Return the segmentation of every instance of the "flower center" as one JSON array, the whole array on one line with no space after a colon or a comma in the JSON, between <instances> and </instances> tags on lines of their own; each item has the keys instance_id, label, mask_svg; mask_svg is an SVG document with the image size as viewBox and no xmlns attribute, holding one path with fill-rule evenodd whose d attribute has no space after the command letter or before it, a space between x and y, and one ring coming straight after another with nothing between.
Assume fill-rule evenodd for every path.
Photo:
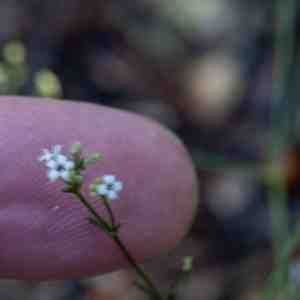
<instances>
[{"instance_id":1,"label":"flower center","mask_svg":"<svg viewBox=\"0 0 300 300\"><path fill-rule=\"evenodd\" d=\"M113 190L113 184L111 183L109 184L107 184L107 189L109 190Z\"/></svg>"},{"instance_id":2,"label":"flower center","mask_svg":"<svg viewBox=\"0 0 300 300\"><path fill-rule=\"evenodd\" d=\"M60 164L59 164L56 169L58 170L56 171L60 171L58 172L63 171L65 170L65 169L64 165Z\"/></svg>"}]
</instances>

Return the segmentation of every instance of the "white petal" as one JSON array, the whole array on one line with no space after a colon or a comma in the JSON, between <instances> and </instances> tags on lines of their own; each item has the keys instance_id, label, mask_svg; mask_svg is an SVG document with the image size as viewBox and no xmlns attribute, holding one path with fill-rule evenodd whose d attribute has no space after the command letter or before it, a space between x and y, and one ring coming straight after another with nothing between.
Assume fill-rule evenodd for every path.
<instances>
[{"instance_id":1,"label":"white petal","mask_svg":"<svg viewBox=\"0 0 300 300\"><path fill-rule=\"evenodd\" d=\"M43 150L43 154L37 159L42 162L43 161L47 161L51 159L52 155L49 151L50 150L44 149Z\"/></svg>"},{"instance_id":2,"label":"white petal","mask_svg":"<svg viewBox=\"0 0 300 300\"><path fill-rule=\"evenodd\" d=\"M56 155L60 154L62 149L62 146L60 145L56 145L52 147L52 153Z\"/></svg>"},{"instance_id":3,"label":"white petal","mask_svg":"<svg viewBox=\"0 0 300 300\"><path fill-rule=\"evenodd\" d=\"M52 158L52 154L49 152L50 153L46 153L44 156L44 158L47 162L48 161Z\"/></svg>"},{"instance_id":4,"label":"white petal","mask_svg":"<svg viewBox=\"0 0 300 300\"><path fill-rule=\"evenodd\" d=\"M123 183L121 181L117 181L113 183L113 190L116 192L121 192L123 188Z\"/></svg>"},{"instance_id":5,"label":"white petal","mask_svg":"<svg viewBox=\"0 0 300 300\"><path fill-rule=\"evenodd\" d=\"M109 190L106 196L109 200L116 200L118 198L118 194L114 191L111 190L110 192Z\"/></svg>"},{"instance_id":6,"label":"white petal","mask_svg":"<svg viewBox=\"0 0 300 300\"><path fill-rule=\"evenodd\" d=\"M47 161L47 157L46 159L45 155L42 155L38 157L38 161L43 162L43 161Z\"/></svg>"},{"instance_id":7,"label":"white petal","mask_svg":"<svg viewBox=\"0 0 300 300\"><path fill-rule=\"evenodd\" d=\"M75 164L73 161L69 160L65 162L64 167L68 170L70 170L74 168Z\"/></svg>"},{"instance_id":8,"label":"white petal","mask_svg":"<svg viewBox=\"0 0 300 300\"><path fill-rule=\"evenodd\" d=\"M60 174L57 170L53 169L50 169L48 173L48 177L49 181L53 182L57 180L60 176Z\"/></svg>"},{"instance_id":9,"label":"white petal","mask_svg":"<svg viewBox=\"0 0 300 300\"><path fill-rule=\"evenodd\" d=\"M48 161L46 165L48 168L52 169L56 169L58 165L58 163L54 160L52 159Z\"/></svg>"},{"instance_id":10,"label":"white petal","mask_svg":"<svg viewBox=\"0 0 300 300\"><path fill-rule=\"evenodd\" d=\"M116 177L113 175L105 175L102 177L102 181L107 184L112 184L116 181Z\"/></svg>"},{"instance_id":11,"label":"white petal","mask_svg":"<svg viewBox=\"0 0 300 300\"><path fill-rule=\"evenodd\" d=\"M106 196L109 191L108 190L106 185L105 184L102 184L98 185L96 189L96 193L101 196Z\"/></svg>"},{"instance_id":12,"label":"white petal","mask_svg":"<svg viewBox=\"0 0 300 300\"><path fill-rule=\"evenodd\" d=\"M69 181L70 179L70 175L69 171L61 171L60 173L60 177L66 181Z\"/></svg>"},{"instance_id":13,"label":"white petal","mask_svg":"<svg viewBox=\"0 0 300 300\"><path fill-rule=\"evenodd\" d=\"M67 157L61 154L60 154L58 155L57 155L55 159L59 164L64 165L65 165L67 161Z\"/></svg>"}]
</instances>

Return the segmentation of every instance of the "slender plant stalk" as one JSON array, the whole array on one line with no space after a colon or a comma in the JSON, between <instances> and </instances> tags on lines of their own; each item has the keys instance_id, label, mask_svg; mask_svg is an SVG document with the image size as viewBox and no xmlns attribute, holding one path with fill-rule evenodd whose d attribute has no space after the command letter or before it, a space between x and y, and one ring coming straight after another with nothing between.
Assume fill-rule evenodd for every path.
<instances>
[{"instance_id":1,"label":"slender plant stalk","mask_svg":"<svg viewBox=\"0 0 300 300\"><path fill-rule=\"evenodd\" d=\"M113 212L106 198L103 198L103 202L104 206L106 209L108 213L110 220L111 224L115 229L117 225L115 219Z\"/></svg>"},{"instance_id":2,"label":"slender plant stalk","mask_svg":"<svg viewBox=\"0 0 300 300\"><path fill-rule=\"evenodd\" d=\"M294 43L295 0L276 0L275 14L276 18L275 39L275 64L273 82L272 99L271 122L271 140L269 152L269 157L270 161L276 163L284 156L289 145L290 117L288 108L289 104L287 97L287 92L291 71ZM288 224L287 201L282 174L278 174L277 180L270 190L270 203L273 219L274 241L274 250L276 253L288 233Z\"/></svg>"},{"instance_id":3,"label":"slender plant stalk","mask_svg":"<svg viewBox=\"0 0 300 300\"><path fill-rule=\"evenodd\" d=\"M290 78L293 59L294 44L295 42L294 33L296 4L295 0L275 0L275 34L274 38L275 48L275 63L273 82L272 100L271 121L271 141L269 149L269 158L270 162L275 164L285 156L290 145L290 133L291 129L288 93L287 91ZM288 279L288 256L282 254L282 250L285 243L289 236L289 227L288 212L287 195L285 189L283 174L279 171L275 176L275 182L269 186L269 203L271 215L273 248L275 267L274 273L272 274L267 295L269 299L274 299L274 291L282 289L286 287ZM281 298L286 300L288 298Z\"/></svg>"},{"instance_id":4,"label":"slender plant stalk","mask_svg":"<svg viewBox=\"0 0 300 300\"><path fill-rule=\"evenodd\" d=\"M160 293L155 286L152 281L149 277L140 266L136 263L134 259L129 252L127 248L119 237L118 235L116 235L112 236L113 239L116 243L132 267L134 268L136 272L140 277L143 280L153 293L154 296L155 294L155 299L160 300L164 299L163 298L160 294Z\"/></svg>"},{"instance_id":5,"label":"slender plant stalk","mask_svg":"<svg viewBox=\"0 0 300 300\"><path fill-rule=\"evenodd\" d=\"M150 278L141 267L137 264L135 260L119 236L118 232L118 228L115 222L115 218L110 206L106 199L102 199L109 216L111 224L108 224L97 212L94 208L84 196L80 191L77 191L73 194L76 195L83 205L85 206L95 219L93 222L97 227L97 222L99 222L101 229L106 229L105 231L114 241L125 257L128 262L138 275L145 285L144 290L146 292L155 300L164 300L160 293Z\"/></svg>"},{"instance_id":6,"label":"slender plant stalk","mask_svg":"<svg viewBox=\"0 0 300 300\"><path fill-rule=\"evenodd\" d=\"M110 227L106 222L97 212L92 205L88 202L84 196L80 191L76 191L74 194L88 210L92 215L94 217L93 224L97 225L95 224L98 222L101 226L101 228L105 230L107 233L110 232L111 228Z\"/></svg>"}]
</instances>

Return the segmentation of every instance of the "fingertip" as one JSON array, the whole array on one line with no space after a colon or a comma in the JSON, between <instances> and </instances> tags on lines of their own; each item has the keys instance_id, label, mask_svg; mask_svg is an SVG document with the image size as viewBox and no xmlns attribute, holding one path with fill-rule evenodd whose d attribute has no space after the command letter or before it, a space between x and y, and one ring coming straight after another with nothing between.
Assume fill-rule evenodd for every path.
<instances>
[{"instance_id":1,"label":"fingertip","mask_svg":"<svg viewBox=\"0 0 300 300\"><path fill-rule=\"evenodd\" d=\"M2 249L0 253L0 273L1 277L48 279L58 279L84 276L107 272L125 265L126 261L111 239L95 229L87 221L87 213L82 206L68 195L62 194L60 183L50 184L47 180L43 166L37 162L37 158L43 148L58 144L64 145L66 150L74 141L80 141L86 153L102 152L104 160L86 173L87 182L100 175L115 174L121 179L124 185L121 199L113 202L112 206L122 225L121 237L137 259L141 261L173 248L186 233L195 214L197 203L197 182L195 172L189 156L182 144L174 135L154 122L133 114L99 106L79 103L12 97L14 98L1 97L0 102L0 145L2 150L0 160L3 172L3 178L0 190L3 199L0 205L0 242ZM104 213L103 208L97 204L100 213Z\"/></svg>"}]
</instances>

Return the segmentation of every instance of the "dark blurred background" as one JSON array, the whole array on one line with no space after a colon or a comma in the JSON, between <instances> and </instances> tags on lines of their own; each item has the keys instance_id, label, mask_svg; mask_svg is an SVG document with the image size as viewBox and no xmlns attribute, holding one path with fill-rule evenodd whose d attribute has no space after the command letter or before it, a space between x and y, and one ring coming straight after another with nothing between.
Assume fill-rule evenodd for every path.
<instances>
[{"instance_id":1,"label":"dark blurred background","mask_svg":"<svg viewBox=\"0 0 300 300\"><path fill-rule=\"evenodd\" d=\"M190 233L174 253L147 264L159 284L165 288L174 278L184 255L194 255L195 266L194 275L180 287L180 299L223 300L235 299L252 300L259 299L267 273L270 269L270 225L266 199L266 189L256 171L266 158L266 140L268 136L271 100L272 34L273 28L272 11L272 1L222 0L154 0L109 1L99 0L0 0L0 94L34 95L93 102L131 111L153 118L173 131L183 140L191 154L199 176L200 194L199 211ZM40 283L28 282L0 281L0 299L11 300L25 299L58 300L78 299L87 300L117 300L145 299L132 285L133 274L129 271L121 271L111 274L81 281ZM297 185L300 173L298 168L286 169L292 219L297 217ZM299 151L295 145L288 159L291 166L300 166ZM162 272L161 265L166 266Z\"/></svg>"}]
</instances>

